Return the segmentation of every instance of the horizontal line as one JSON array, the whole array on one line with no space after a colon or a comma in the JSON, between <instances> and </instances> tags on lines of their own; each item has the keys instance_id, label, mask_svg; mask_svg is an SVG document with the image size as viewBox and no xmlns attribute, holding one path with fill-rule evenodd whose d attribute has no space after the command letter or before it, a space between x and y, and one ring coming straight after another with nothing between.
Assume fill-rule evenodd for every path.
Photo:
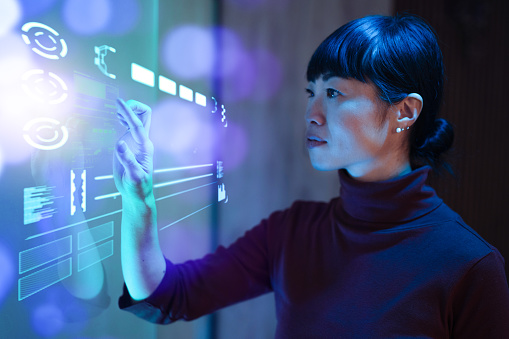
<instances>
[{"instance_id":1,"label":"horizontal line","mask_svg":"<svg viewBox=\"0 0 509 339\"><path fill-rule=\"evenodd\" d=\"M199 179L211 176L213 175L213 173L209 173L209 174L198 176L182 179L171 181L154 185L153 187L156 188L158 188L166 186L173 185L185 182Z\"/></svg>"},{"instance_id":2,"label":"horizontal line","mask_svg":"<svg viewBox=\"0 0 509 339\"><path fill-rule=\"evenodd\" d=\"M28 237L24 240L28 240L36 238L53 233L59 231L87 222L96 220L105 217L118 213L122 212L122 209L121 209L103 215L88 219L72 224L56 229L41 233Z\"/></svg>"},{"instance_id":3,"label":"horizontal line","mask_svg":"<svg viewBox=\"0 0 509 339\"><path fill-rule=\"evenodd\" d=\"M212 185L218 182L216 181L211 183L210 183L193 188L179 192L175 193L162 197L156 199L156 201L162 200L168 198L179 195L185 193L201 188Z\"/></svg>"},{"instance_id":4,"label":"horizontal line","mask_svg":"<svg viewBox=\"0 0 509 339\"><path fill-rule=\"evenodd\" d=\"M182 170L198 168L206 167L210 167L214 165L212 164L205 164L201 165L197 165L180 167L179 167L164 169L162 169L154 170L154 173L160 173L165 172Z\"/></svg>"},{"instance_id":5,"label":"horizontal line","mask_svg":"<svg viewBox=\"0 0 509 339\"><path fill-rule=\"evenodd\" d=\"M160 169L154 170L154 173L160 173L174 171L190 169L206 167L210 167L214 165L212 164L204 164L202 165L195 165L191 166L177 167L164 169ZM113 175L105 175L101 176L97 176L93 179L98 180L113 179Z\"/></svg>"},{"instance_id":6,"label":"horizontal line","mask_svg":"<svg viewBox=\"0 0 509 339\"><path fill-rule=\"evenodd\" d=\"M213 205L213 203L212 203L184 217L172 223L161 228L160 231L177 223L199 212Z\"/></svg>"},{"instance_id":7,"label":"horizontal line","mask_svg":"<svg viewBox=\"0 0 509 339\"><path fill-rule=\"evenodd\" d=\"M97 180L112 179L113 179L113 175L104 175L102 176L97 176L93 179Z\"/></svg>"},{"instance_id":8,"label":"horizontal line","mask_svg":"<svg viewBox=\"0 0 509 339\"><path fill-rule=\"evenodd\" d=\"M118 192L114 193L113 193L100 196L95 197L94 200L100 200L108 198L111 198L122 195Z\"/></svg>"},{"instance_id":9,"label":"horizontal line","mask_svg":"<svg viewBox=\"0 0 509 339\"><path fill-rule=\"evenodd\" d=\"M167 182L154 185L153 184L153 188L158 188L177 184L190 181L199 179L211 176L214 174L212 173L211 173L203 175L182 179L175 180ZM117 192L116 193L112 193L95 197L94 200L100 200L110 198L114 198L121 195L121 193Z\"/></svg>"}]
</instances>

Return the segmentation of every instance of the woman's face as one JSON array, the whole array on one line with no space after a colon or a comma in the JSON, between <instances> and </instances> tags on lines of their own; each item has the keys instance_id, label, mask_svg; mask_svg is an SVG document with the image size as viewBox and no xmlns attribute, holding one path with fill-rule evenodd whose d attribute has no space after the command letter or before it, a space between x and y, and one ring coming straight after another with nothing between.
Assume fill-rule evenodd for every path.
<instances>
[{"instance_id":1,"label":"woman's face","mask_svg":"<svg viewBox=\"0 0 509 339\"><path fill-rule=\"evenodd\" d=\"M334 170L345 168L353 177L361 177L377 171L381 167L387 167L392 161L393 151L395 146L390 133L392 125L389 113L386 120L381 118L386 116L385 111L389 109L386 105L381 104L377 96L375 86L370 83L364 83L357 80L334 77L328 78L320 77L317 81L309 83L307 89L309 96L306 113L307 131L306 145L309 151L311 162L314 167L319 170Z\"/></svg>"}]
</instances>

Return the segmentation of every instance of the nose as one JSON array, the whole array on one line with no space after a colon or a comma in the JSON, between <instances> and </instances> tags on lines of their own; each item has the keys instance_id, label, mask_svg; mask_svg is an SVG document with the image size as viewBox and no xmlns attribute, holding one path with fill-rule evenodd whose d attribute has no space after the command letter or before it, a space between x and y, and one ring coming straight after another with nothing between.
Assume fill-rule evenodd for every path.
<instances>
[{"instance_id":1,"label":"nose","mask_svg":"<svg viewBox=\"0 0 509 339\"><path fill-rule=\"evenodd\" d=\"M326 120L322 103L318 99L317 101L316 99L311 102L308 105L305 118L308 125L312 125L314 124L320 126L324 124Z\"/></svg>"}]
</instances>

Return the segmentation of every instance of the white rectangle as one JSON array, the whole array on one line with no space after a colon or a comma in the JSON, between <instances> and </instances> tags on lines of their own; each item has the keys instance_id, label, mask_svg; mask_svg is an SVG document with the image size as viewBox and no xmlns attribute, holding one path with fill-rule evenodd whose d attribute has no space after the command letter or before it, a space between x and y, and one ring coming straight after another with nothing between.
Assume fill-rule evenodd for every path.
<instances>
[{"instance_id":1,"label":"white rectangle","mask_svg":"<svg viewBox=\"0 0 509 339\"><path fill-rule=\"evenodd\" d=\"M136 81L151 87L154 87L155 83L155 76L154 72L135 63L131 63L131 75L132 79Z\"/></svg>"},{"instance_id":2,"label":"white rectangle","mask_svg":"<svg viewBox=\"0 0 509 339\"><path fill-rule=\"evenodd\" d=\"M159 76L159 89L162 91L172 95L176 95L176 82L167 78L163 76Z\"/></svg>"},{"instance_id":3,"label":"white rectangle","mask_svg":"<svg viewBox=\"0 0 509 339\"><path fill-rule=\"evenodd\" d=\"M196 92L195 93L195 103L201 106L206 107L206 96L200 93Z\"/></svg>"},{"instance_id":4,"label":"white rectangle","mask_svg":"<svg viewBox=\"0 0 509 339\"><path fill-rule=\"evenodd\" d=\"M193 90L192 90L189 88L182 85L180 85L179 88L179 96L183 99L192 102L193 100Z\"/></svg>"}]
</instances>

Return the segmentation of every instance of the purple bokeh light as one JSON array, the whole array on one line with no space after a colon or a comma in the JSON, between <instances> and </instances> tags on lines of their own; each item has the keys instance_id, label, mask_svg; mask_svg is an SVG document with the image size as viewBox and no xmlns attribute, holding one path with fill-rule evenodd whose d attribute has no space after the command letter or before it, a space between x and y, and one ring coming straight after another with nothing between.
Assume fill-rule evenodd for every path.
<instances>
[{"instance_id":1,"label":"purple bokeh light","mask_svg":"<svg viewBox=\"0 0 509 339\"><path fill-rule=\"evenodd\" d=\"M18 0L22 8L23 16L24 20L28 20L30 18L39 16L50 10L56 3L59 0Z\"/></svg>"},{"instance_id":2,"label":"purple bokeh light","mask_svg":"<svg viewBox=\"0 0 509 339\"><path fill-rule=\"evenodd\" d=\"M85 1L81 0L66 0L64 4L62 13L64 22L66 23L70 30L80 35L92 35L102 31L108 25L112 18L112 8L110 0L89 0Z\"/></svg>"},{"instance_id":3,"label":"purple bokeh light","mask_svg":"<svg viewBox=\"0 0 509 339\"><path fill-rule=\"evenodd\" d=\"M223 137L221 144L223 148L223 158L225 171L230 171L234 170L242 164L246 158L249 148L249 142L247 134L245 130L240 124L234 123L230 121L228 124L228 130Z\"/></svg>"},{"instance_id":4,"label":"purple bokeh light","mask_svg":"<svg viewBox=\"0 0 509 339\"><path fill-rule=\"evenodd\" d=\"M202 115L206 114L201 107L193 103L187 102L177 98L173 98L161 102L153 108L152 122L150 133L150 137L154 144L156 151L160 151L173 156L175 163L189 165L189 159L195 154L204 159L210 159L215 146L214 130Z\"/></svg>"},{"instance_id":5,"label":"purple bokeh light","mask_svg":"<svg viewBox=\"0 0 509 339\"><path fill-rule=\"evenodd\" d=\"M197 79L195 78L210 76L215 62L214 57L215 53L214 38L212 30L201 27L188 25L189 26L181 26L167 33L162 43L161 54L161 58L163 65L170 75L175 75L183 79Z\"/></svg>"},{"instance_id":6,"label":"purple bokeh light","mask_svg":"<svg viewBox=\"0 0 509 339\"><path fill-rule=\"evenodd\" d=\"M250 52L245 51L237 56L239 60L235 71L228 76L223 78L223 95L225 102L235 102L247 99L258 101L263 101L269 99L276 94L281 85L283 74L281 64L277 56L268 50L260 49Z\"/></svg>"},{"instance_id":7,"label":"purple bokeh light","mask_svg":"<svg viewBox=\"0 0 509 339\"><path fill-rule=\"evenodd\" d=\"M220 49L220 66L219 70L215 70L220 74L216 74L221 78L226 78L232 75L238 68L242 58L244 51L244 47L242 41L238 35L232 30L224 27L223 27L216 28L216 33L219 39Z\"/></svg>"},{"instance_id":8,"label":"purple bokeh light","mask_svg":"<svg viewBox=\"0 0 509 339\"><path fill-rule=\"evenodd\" d=\"M2 272L0 275L0 308L4 299L9 293L11 289L14 285L15 279L15 260L10 252L4 244L0 242L0 267L2 268Z\"/></svg>"},{"instance_id":9,"label":"purple bokeh light","mask_svg":"<svg viewBox=\"0 0 509 339\"><path fill-rule=\"evenodd\" d=\"M103 31L108 34L120 36L128 33L135 29L139 21L140 16L140 6L138 0L109 0L111 4L111 17L107 25Z\"/></svg>"},{"instance_id":10,"label":"purple bokeh light","mask_svg":"<svg viewBox=\"0 0 509 339\"><path fill-rule=\"evenodd\" d=\"M253 96L253 100L262 101L269 99L278 92L282 82L282 76L283 76L281 63L278 58L271 51L263 49L253 51L253 57L257 65L257 75L255 89Z\"/></svg>"},{"instance_id":11,"label":"purple bokeh light","mask_svg":"<svg viewBox=\"0 0 509 339\"><path fill-rule=\"evenodd\" d=\"M56 335L62 331L65 322L64 317L62 310L55 305L49 303L47 304L43 304L33 309L32 314L32 324L34 331L43 337L52 337Z\"/></svg>"}]
</instances>

